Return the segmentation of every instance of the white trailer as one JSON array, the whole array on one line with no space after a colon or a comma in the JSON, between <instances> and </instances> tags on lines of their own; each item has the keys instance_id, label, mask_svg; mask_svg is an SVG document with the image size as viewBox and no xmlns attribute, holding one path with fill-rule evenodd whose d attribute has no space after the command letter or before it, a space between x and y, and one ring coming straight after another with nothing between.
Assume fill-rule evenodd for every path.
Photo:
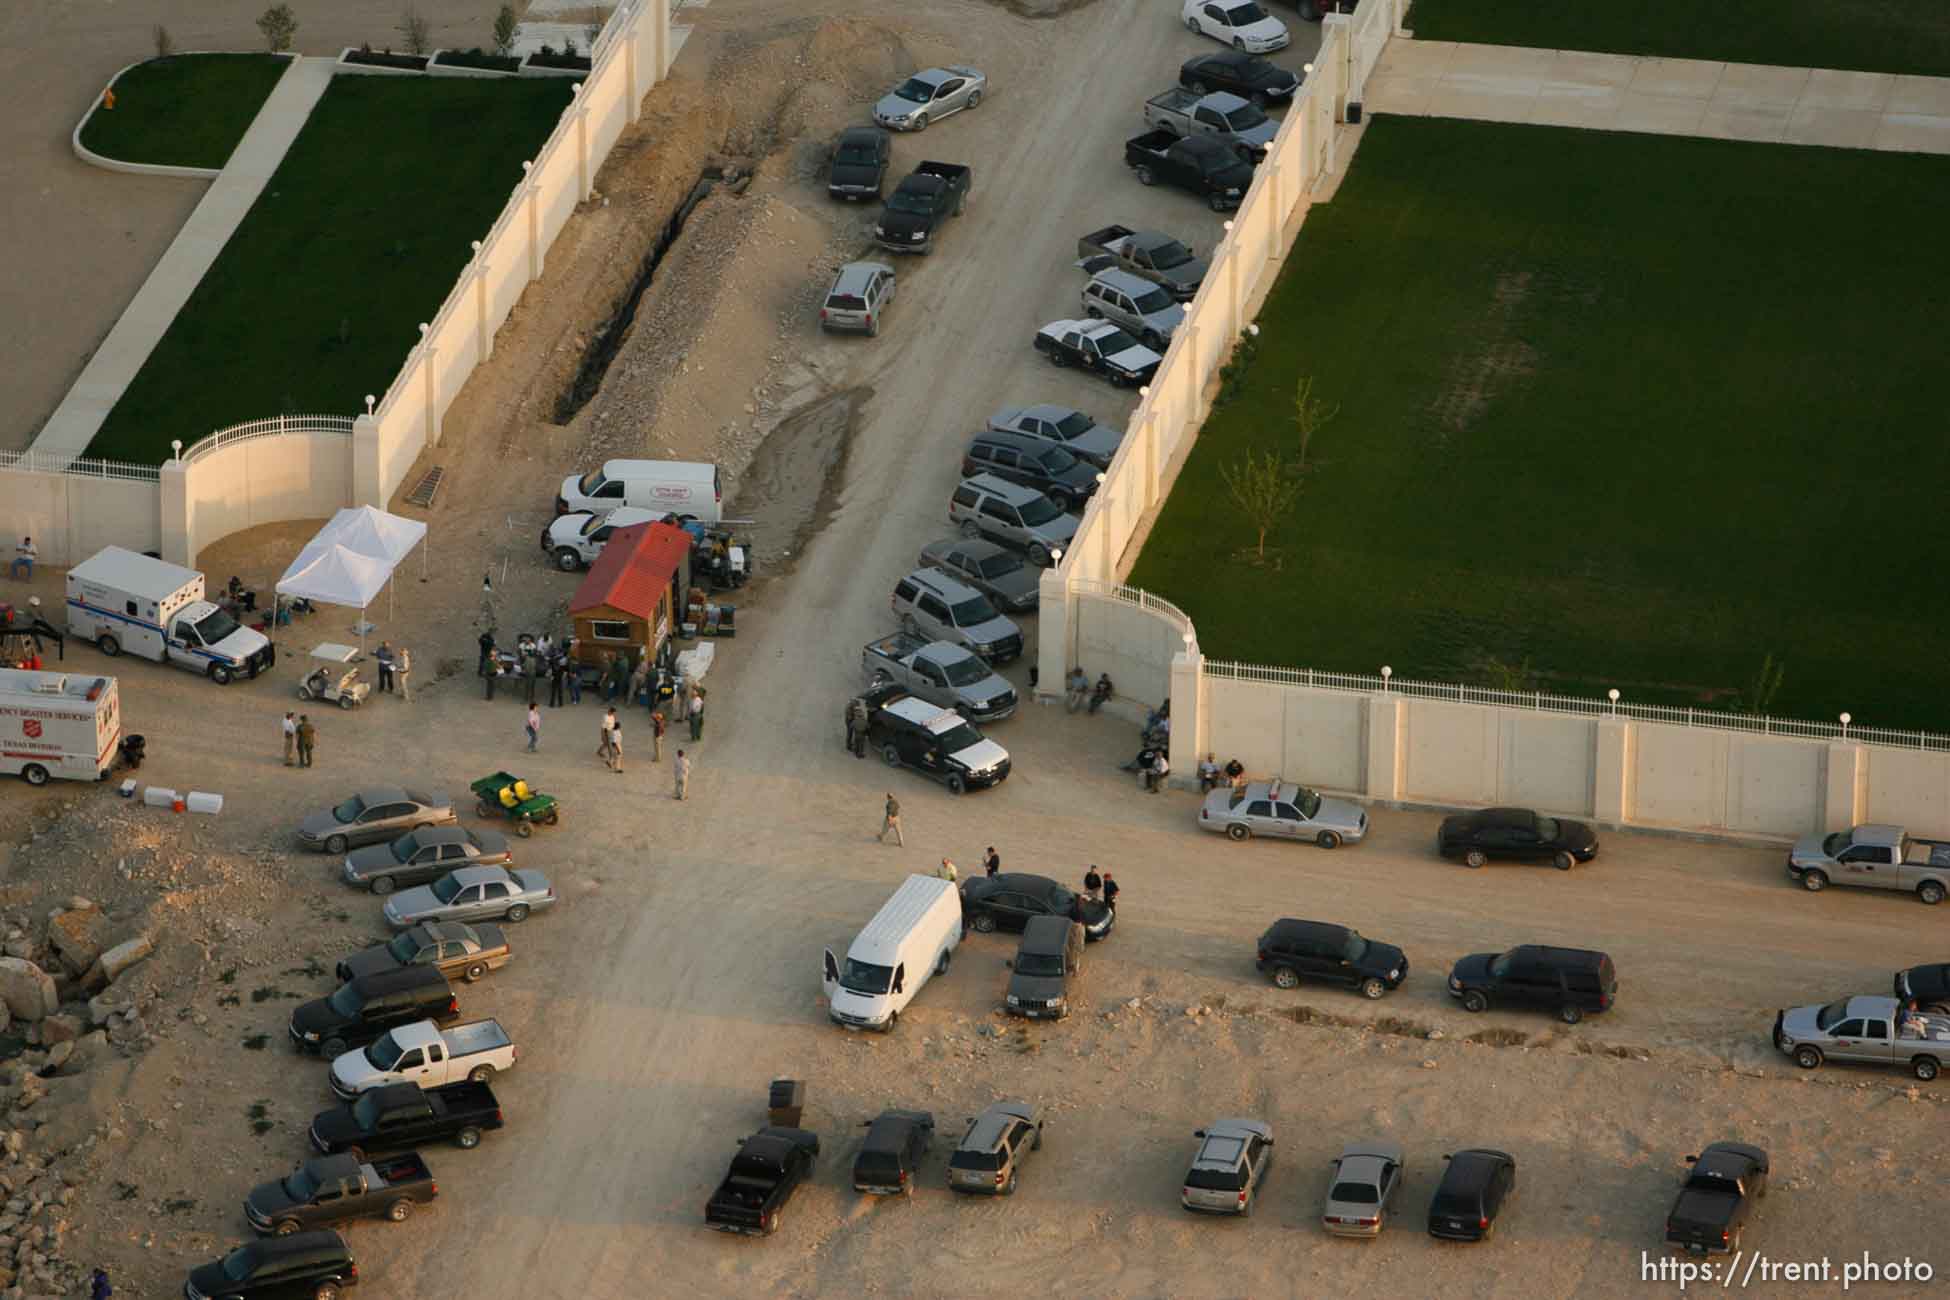
<instances>
[{"instance_id":1,"label":"white trailer","mask_svg":"<svg viewBox=\"0 0 1950 1300\"><path fill-rule=\"evenodd\" d=\"M167 662L204 674L222 686L238 676L254 677L273 666L275 649L263 634L239 624L231 614L205 598L205 579L202 573L111 545L69 571L67 578L67 618L70 635L94 642L103 653L112 657L126 651L159 662Z\"/></svg>"},{"instance_id":2,"label":"white trailer","mask_svg":"<svg viewBox=\"0 0 1950 1300\"><path fill-rule=\"evenodd\" d=\"M115 761L121 737L117 678L112 677L20 670L0 669L0 773L21 775L30 785L42 786L52 778L98 780L108 775Z\"/></svg>"}]
</instances>

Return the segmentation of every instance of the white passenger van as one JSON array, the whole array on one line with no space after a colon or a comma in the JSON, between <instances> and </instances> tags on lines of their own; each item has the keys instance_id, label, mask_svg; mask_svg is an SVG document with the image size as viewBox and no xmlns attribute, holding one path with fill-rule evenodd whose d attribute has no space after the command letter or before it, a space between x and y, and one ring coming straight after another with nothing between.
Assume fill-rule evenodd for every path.
<instances>
[{"instance_id":1,"label":"white passenger van","mask_svg":"<svg viewBox=\"0 0 1950 1300\"><path fill-rule=\"evenodd\" d=\"M961 901L955 882L911 874L853 941L842 964L828 948L824 954L824 987L832 1020L851 1030L873 1028L891 1032L902 1010L934 974L945 972L962 933Z\"/></svg>"},{"instance_id":2,"label":"white passenger van","mask_svg":"<svg viewBox=\"0 0 1950 1300\"><path fill-rule=\"evenodd\" d=\"M671 514L709 524L719 523L722 517L722 485L717 465L709 463L618 459L605 462L599 470L563 479L555 505L557 515L583 511L599 513L626 505Z\"/></svg>"}]
</instances>

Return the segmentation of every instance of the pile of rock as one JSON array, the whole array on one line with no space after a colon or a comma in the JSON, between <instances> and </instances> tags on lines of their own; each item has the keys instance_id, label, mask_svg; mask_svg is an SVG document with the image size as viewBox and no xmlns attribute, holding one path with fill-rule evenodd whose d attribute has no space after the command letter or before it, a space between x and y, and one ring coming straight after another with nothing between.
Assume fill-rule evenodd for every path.
<instances>
[{"instance_id":1,"label":"pile of rock","mask_svg":"<svg viewBox=\"0 0 1950 1300\"><path fill-rule=\"evenodd\" d=\"M28 1150L25 1129L0 1129L0 1198L0 1272L0 1295L4 1300L77 1294L82 1282L82 1269L62 1258L64 1235L68 1230L67 1208L74 1197L79 1168ZM0 1067L0 1088L12 1087L6 1077L12 1067Z\"/></svg>"},{"instance_id":2,"label":"pile of rock","mask_svg":"<svg viewBox=\"0 0 1950 1300\"><path fill-rule=\"evenodd\" d=\"M139 1051L149 1038L131 996L119 995L112 986L122 974L152 954L154 942L145 934L116 942L109 916L88 898L76 897L49 912L45 942L38 942L17 925L8 929L0 962L0 1032L11 1032L39 1051L25 1051L16 1061L30 1076L77 1072L110 1046Z\"/></svg>"}]
</instances>

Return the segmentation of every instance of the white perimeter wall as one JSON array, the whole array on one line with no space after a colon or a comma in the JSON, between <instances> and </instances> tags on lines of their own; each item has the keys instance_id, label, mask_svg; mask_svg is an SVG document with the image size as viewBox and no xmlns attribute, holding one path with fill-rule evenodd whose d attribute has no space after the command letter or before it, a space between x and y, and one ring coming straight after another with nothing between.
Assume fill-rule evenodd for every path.
<instances>
[{"instance_id":1,"label":"white perimeter wall","mask_svg":"<svg viewBox=\"0 0 1950 1300\"><path fill-rule=\"evenodd\" d=\"M130 479L0 468L0 557L9 562L18 535L33 536L42 565L69 567L111 543L142 552L158 549L161 536L161 507L157 482L152 478Z\"/></svg>"}]
</instances>

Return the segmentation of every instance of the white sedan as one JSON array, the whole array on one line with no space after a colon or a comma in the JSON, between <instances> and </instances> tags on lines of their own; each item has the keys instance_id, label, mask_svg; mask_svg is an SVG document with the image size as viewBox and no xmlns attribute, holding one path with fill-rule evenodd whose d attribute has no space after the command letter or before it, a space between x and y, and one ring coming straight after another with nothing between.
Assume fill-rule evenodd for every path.
<instances>
[{"instance_id":1,"label":"white sedan","mask_svg":"<svg viewBox=\"0 0 1950 1300\"><path fill-rule=\"evenodd\" d=\"M1260 53L1281 49L1290 43L1290 34L1283 22L1267 13L1255 0L1185 0L1182 13L1185 24L1191 31L1209 36L1241 51Z\"/></svg>"}]
</instances>

